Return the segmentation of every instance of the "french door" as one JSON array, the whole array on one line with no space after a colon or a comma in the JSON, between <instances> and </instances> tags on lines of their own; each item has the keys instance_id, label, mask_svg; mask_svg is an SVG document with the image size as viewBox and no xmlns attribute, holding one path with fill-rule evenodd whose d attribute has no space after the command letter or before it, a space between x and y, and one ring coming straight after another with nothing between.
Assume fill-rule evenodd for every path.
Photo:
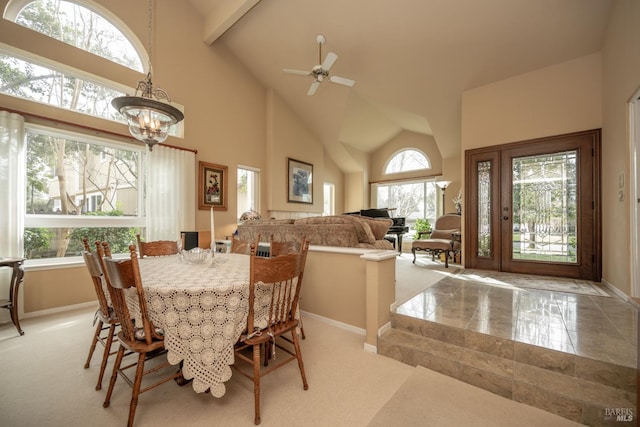
<instances>
[{"instance_id":1,"label":"french door","mask_svg":"<svg viewBox=\"0 0 640 427\"><path fill-rule=\"evenodd\" d=\"M466 151L465 156L466 177L465 238L465 267L519 273L549 275L600 281L601 277L600 160L600 130L594 130Z\"/></svg>"}]
</instances>

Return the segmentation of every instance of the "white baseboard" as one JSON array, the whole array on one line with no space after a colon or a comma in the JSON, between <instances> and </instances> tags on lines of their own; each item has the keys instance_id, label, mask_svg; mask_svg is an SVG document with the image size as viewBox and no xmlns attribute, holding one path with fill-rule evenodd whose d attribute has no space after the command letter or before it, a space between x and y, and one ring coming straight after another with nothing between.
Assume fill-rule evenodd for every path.
<instances>
[{"instance_id":1,"label":"white baseboard","mask_svg":"<svg viewBox=\"0 0 640 427\"><path fill-rule=\"evenodd\" d=\"M607 289L609 291L624 300L624 301L629 303L635 306L640 309L640 304L639 304L632 298L628 295L623 292L615 286L609 282L603 279L601 282Z\"/></svg>"},{"instance_id":2,"label":"white baseboard","mask_svg":"<svg viewBox=\"0 0 640 427\"><path fill-rule=\"evenodd\" d=\"M48 315L61 313L75 310L83 308L92 307L98 308L98 304L97 301L92 301L73 305L58 307L50 309L38 311L30 312L20 316L20 319L34 318Z\"/></svg>"},{"instance_id":3,"label":"white baseboard","mask_svg":"<svg viewBox=\"0 0 640 427\"><path fill-rule=\"evenodd\" d=\"M373 345L365 343L364 346L364 351L372 353L377 354L377 347Z\"/></svg>"},{"instance_id":4,"label":"white baseboard","mask_svg":"<svg viewBox=\"0 0 640 427\"><path fill-rule=\"evenodd\" d=\"M366 336L366 330L361 328L356 327L352 325L347 324L331 319L312 313L300 310L306 316L313 318L322 322L339 328L362 336Z\"/></svg>"},{"instance_id":5,"label":"white baseboard","mask_svg":"<svg viewBox=\"0 0 640 427\"><path fill-rule=\"evenodd\" d=\"M379 337L391 329L391 322L388 322L382 326L378 331L378 335L377 336Z\"/></svg>"}]
</instances>

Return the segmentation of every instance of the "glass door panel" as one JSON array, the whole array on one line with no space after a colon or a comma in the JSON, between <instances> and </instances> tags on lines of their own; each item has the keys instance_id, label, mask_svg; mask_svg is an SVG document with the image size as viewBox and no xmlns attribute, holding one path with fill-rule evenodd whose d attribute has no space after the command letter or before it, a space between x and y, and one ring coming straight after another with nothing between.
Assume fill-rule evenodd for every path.
<instances>
[{"instance_id":1,"label":"glass door panel","mask_svg":"<svg viewBox=\"0 0 640 427\"><path fill-rule=\"evenodd\" d=\"M465 192L464 244L465 267L520 273L568 277L599 281L601 277L600 155L600 130L592 130L466 151L465 156L466 169Z\"/></svg>"},{"instance_id":2,"label":"glass door panel","mask_svg":"<svg viewBox=\"0 0 640 427\"><path fill-rule=\"evenodd\" d=\"M578 244L577 227L577 150L558 153L521 157L512 159L512 189L513 223L511 239L513 243L511 257L518 260L528 260L575 264L577 260L576 248Z\"/></svg>"}]
</instances>

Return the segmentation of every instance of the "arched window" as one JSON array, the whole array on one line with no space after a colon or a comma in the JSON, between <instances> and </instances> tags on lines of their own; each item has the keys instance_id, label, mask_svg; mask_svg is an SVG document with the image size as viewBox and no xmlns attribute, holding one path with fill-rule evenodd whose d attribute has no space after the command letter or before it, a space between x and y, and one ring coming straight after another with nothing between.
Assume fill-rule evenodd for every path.
<instances>
[{"instance_id":1,"label":"arched window","mask_svg":"<svg viewBox=\"0 0 640 427\"><path fill-rule=\"evenodd\" d=\"M145 48L120 19L99 5L86 0L67 1L63 0L14 0L9 2L5 10L4 18L15 23L122 65L142 73L148 61ZM126 35L123 31L130 32Z\"/></svg>"},{"instance_id":2,"label":"arched window","mask_svg":"<svg viewBox=\"0 0 640 427\"><path fill-rule=\"evenodd\" d=\"M405 218L407 227L413 228L417 218L428 218L432 224L435 220L438 205L437 188L433 178L414 178L416 179L391 180L376 184L374 188L375 205L379 208L393 208L394 216ZM430 161L426 155L416 149L404 149L393 154L387 163L384 170L384 174L395 174L405 172L425 170L431 169Z\"/></svg>"},{"instance_id":3,"label":"arched window","mask_svg":"<svg viewBox=\"0 0 640 427\"><path fill-rule=\"evenodd\" d=\"M429 159L421 152L414 149L405 149L393 155L386 165L384 173L387 174L405 172L417 170L429 169L431 168Z\"/></svg>"}]
</instances>

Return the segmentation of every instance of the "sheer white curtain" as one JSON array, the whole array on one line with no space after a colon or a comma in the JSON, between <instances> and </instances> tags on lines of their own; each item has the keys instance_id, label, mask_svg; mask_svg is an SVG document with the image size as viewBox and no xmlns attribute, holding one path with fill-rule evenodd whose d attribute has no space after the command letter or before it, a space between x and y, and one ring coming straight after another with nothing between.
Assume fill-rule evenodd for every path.
<instances>
[{"instance_id":1,"label":"sheer white curtain","mask_svg":"<svg viewBox=\"0 0 640 427\"><path fill-rule=\"evenodd\" d=\"M25 190L24 171L25 142L24 137L24 118L18 114L0 111L0 207L0 237L0 256L12 256L21 257L23 253L23 230Z\"/></svg>"},{"instance_id":2,"label":"sheer white curtain","mask_svg":"<svg viewBox=\"0 0 640 427\"><path fill-rule=\"evenodd\" d=\"M144 236L146 240L179 240L179 231L195 230L195 222L196 185L195 176L195 153L156 144L152 152L147 152L145 166L146 174L146 235Z\"/></svg>"}]
</instances>

